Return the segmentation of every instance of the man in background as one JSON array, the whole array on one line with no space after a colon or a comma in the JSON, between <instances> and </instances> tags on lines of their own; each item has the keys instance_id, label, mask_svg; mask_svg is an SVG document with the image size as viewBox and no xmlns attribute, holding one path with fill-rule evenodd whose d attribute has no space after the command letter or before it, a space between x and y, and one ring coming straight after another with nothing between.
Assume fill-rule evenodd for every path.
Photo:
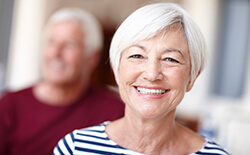
<instances>
[{"instance_id":1,"label":"man in background","mask_svg":"<svg viewBox=\"0 0 250 155\"><path fill-rule=\"evenodd\" d=\"M8 155L9 154L44 154L52 154L53 147L57 144L58 140L75 129L95 125L107 120L111 121L123 116L124 106L122 102L118 96L109 90L99 87L91 85L91 75L98 63L102 46L102 37L101 27L97 20L91 14L79 9L61 9L51 16L46 27L44 45L42 59L42 69L43 77L36 85L19 91L6 93L0 100L0 154Z\"/></svg>"}]
</instances>

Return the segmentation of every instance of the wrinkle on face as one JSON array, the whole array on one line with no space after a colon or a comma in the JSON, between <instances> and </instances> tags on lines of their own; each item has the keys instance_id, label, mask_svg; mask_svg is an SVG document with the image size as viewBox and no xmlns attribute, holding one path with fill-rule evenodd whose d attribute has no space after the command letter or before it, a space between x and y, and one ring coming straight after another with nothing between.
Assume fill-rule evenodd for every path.
<instances>
[{"instance_id":1,"label":"wrinkle on face","mask_svg":"<svg viewBox=\"0 0 250 155\"><path fill-rule=\"evenodd\" d=\"M156 116L165 114L176 108L183 98L190 80L190 58L187 41L183 32L173 28L164 35L158 35L152 38L140 41L124 50L121 56L118 77L118 83L121 96L125 103L133 110L140 114L150 116ZM168 89L169 91L162 97L155 99L150 98L150 96L140 95L135 88L136 86L143 87Z\"/></svg>"}]
</instances>

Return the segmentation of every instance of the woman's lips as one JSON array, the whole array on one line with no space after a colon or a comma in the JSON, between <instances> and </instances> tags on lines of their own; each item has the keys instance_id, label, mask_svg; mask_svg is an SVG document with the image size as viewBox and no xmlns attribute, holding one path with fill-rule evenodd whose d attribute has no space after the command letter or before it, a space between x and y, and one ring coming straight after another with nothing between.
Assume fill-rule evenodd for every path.
<instances>
[{"instance_id":1,"label":"woman's lips","mask_svg":"<svg viewBox=\"0 0 250 155\"><path fill-rule=\"evenodd\" d=\"M141 94L150 95L162 95L164 94L169 90L165 89L151 88L140 87L136 86L138 87L135 87L137 91Z\"/></svg>"}]
</instances>

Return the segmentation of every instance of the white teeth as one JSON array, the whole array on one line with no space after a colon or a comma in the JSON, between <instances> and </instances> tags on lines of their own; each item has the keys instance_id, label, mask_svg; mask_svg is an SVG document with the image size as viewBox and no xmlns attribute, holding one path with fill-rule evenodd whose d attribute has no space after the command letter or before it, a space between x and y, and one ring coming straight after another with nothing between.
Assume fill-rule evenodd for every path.
<instances>
[{"instance_id":1,"label":"white teeth","mask_svg":"<svg viewBox=\"0 0 250 155\"><path fill-rule=\"evenodd\" d=\"M165 93L166 91L167 90L155 89L149 89L137 87L136 88L140 93L145 94L151 94L160 95Z\"/></svg>"}]
</instances>

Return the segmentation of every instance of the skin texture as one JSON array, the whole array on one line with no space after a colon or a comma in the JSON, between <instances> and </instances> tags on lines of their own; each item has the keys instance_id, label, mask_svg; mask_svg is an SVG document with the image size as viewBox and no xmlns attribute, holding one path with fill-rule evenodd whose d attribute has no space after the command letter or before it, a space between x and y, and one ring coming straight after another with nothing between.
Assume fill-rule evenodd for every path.
<instances>
[{"instance_id":1,"label":"skin texture","mask_svg":"<svg viewBox=\"0 0 250 155\"><path fill-rule=\"evenodd\" d=\"M96 55L87 55L85 50L84 39L84 32L79 22L75 20L66 20L55 23L51 25L48 31L44 48L43 53L43 79L35 88L35 94L40 100L45 101L51 104L57 105L59 103L63 102L63 105L73 101L79 97L87 88L90 80L90 76L94 68L97 64L98 60Z\"/></svg>"},{"instance_id":2,"label":"skin texture","mask_svg":"<svg viewBox=\"0 0 250 155\"><path fill-rule=\"evenodd\" d=\"M122 53L118 78L118 83L121 97L131 110L136 114L141 113L143 117L148 115L149 118L159 117L161 113L162 117L176 108L183 98L186 91L190 90L190 59L186 40L182 32L172 30L165 37L157 36L151 39L142 41L128 48ZM135 87L158 89L167 91L163 95L147 94L140 94Z\"/></svg>"},{"instance_id":3,"label":"skin texture","mask_svg":"<svg viewBox=\"0 0 250 155\"><path fill-rule=\"evenodd\" d=\"M110 138L122 146L129 149L146 154L186 154L198 151L202 146L204 142L204 139L188 129L177 123L174 120L176 108L183 98L185 93L193 87L190 81L190 71L191 67L187 41L181 29L173 28L166 33L160 34L150 39L140 41L124 50L121 57L118 75L114 75L118 84L121 97L126 104L125 117L108 125L106 131ZM138 91L138 88L147 88L150 93L142 93ZM155 91L161 92L156 94Z\"/></svg>"}]
</instances>

